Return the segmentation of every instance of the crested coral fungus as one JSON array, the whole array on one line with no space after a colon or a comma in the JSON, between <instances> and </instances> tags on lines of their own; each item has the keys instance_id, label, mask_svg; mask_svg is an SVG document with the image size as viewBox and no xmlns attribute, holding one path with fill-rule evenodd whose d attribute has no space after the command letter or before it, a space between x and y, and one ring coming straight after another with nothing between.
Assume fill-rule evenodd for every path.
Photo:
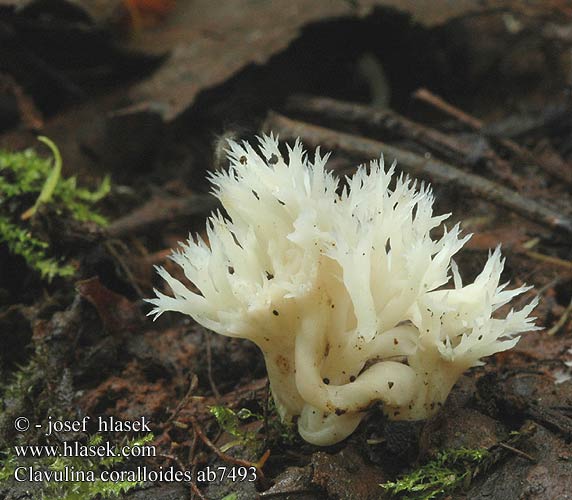
<instances>
[{"instance_id":1,"label":"crested coral fungus","mask_svg":"<svg viewBox=\"0 0 572 500\"><path fill-rule=\"evenodd\" d=\"M462 372L481 363L481 358L512 348L518 341L518 333L536 329L530 316L537 299L503 318L493 317L494 311L528 289L524 287L508 290L499 281L503 265L499 247L489 255L486 265L474 282L464 286L453 258L470 236L461 236L458 225L434 239L431 234L449 215L432 215L433 197L429 187L417 183L376 161L359 168L341 189L337 178L325 169L327 158L318 151L311 162L298 140L284 159L273 135L262 137L258 153L250 144L229 142L229 171L213 173L210 179L227 215L213 214L207 224L208 243L198 237L182 244L172 257L200 293L192 291L159 267L158 271L172 289L173 297L156 291L151 314L157 316L168 310L191 315L198 323L222 335L251 339L264 353L273 396L282 419L298 418L298 430L306 441L319 445L333 444L352 434L372 403L381 402L388 418L414 420L426 418L438 410Z\"/></svg>"}]
</instances>

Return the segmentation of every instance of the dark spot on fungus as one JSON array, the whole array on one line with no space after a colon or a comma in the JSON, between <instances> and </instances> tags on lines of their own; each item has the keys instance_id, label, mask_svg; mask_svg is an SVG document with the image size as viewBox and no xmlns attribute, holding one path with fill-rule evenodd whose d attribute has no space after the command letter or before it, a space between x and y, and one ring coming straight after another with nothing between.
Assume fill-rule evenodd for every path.
<instances>
[{"instance_id":1,"label":"dark spot on fungus","mask_svg":"<svg viewBox=\"0 0 572 500\"><path fill-rule=\"evenodd\" d=\"M247 164L247 157L243 155L239 158L239 162L243 165Z\"/></svg>"},{"instance_id":2,"label":"dark spot on fungus","mask_svg":"<svg viewBox=\"0 0 572 500\"><path fill-rule=\"evenodd\" d=\"M290 373L290 368L288 360L283 356L282 355L278 355L275 359L277 365L281 373L286 374Z\"/></svg>"},{"instance_id":3,"label":"dark spot on fungus","mask_svg":"<svg viewBox=\"0 0 572 500\"><path fill-rule=\"evenodd\" d=\"M335 304L331 304L331 309L334 309L335 308Z\"/></svg>"},{"instance_id":4,"label":"dark spot on fungus","mask_svg":"<svg viewBox=\"0 0 572 500\"><path fill-rule=\"evenodd\" d=\"M352 375L349 380L350 382L354 382L356 379L356 377Z\"/></svg>"},{"instance_id":5,"label":"dark spot on fungus","mask_svg":"<svg viewBox=\"0 0 572 500\"><path fill-rule=\"evenodd\" d=\"M266 272L266 277L268 280L272 280L274 277L275 276L271 273L267 271Z\"/></svg>"},{"instance_id":6,"label":"dark spot on fungus","mask_svg":"<svg viewBox=\"0 0 572 500\"><path fill-rule=\"evenodd\" d=\"M398 345L399 343L399 342L396 337L395 339L394 337L393 341L394 345Z\"/></svg>"},{"instance_id":7,"label":"dark spot on fungus","mask_svg":"<svg viewBox=\"0 0 572 500\"><path fill-rule=\"evenodd\" d=\"M330 381L328 378L325 378L324 377L323 382L325 385L329 385Z\"/></svg>"},{"instance_id":8,"label":"dark spot on fungus","mask_svg":"<svg viewBox=\"0 0 572 500\"><path fill-rule=\"evenodd\" d=\"M347 410L342 409L340 408L336 408L335 410L335 414L338 416L340 416L344 414Z\"/></svg>"},{"instance_id":9,"label":"dark spot on fungus","mask_svg":"<svg viewBox=\"0 0 572 500\"><path fill-rule=\"evenodd\" d=\"M388 381L388 386L390 390L394 385L394 382L392 381Z\"/></svg>"},{"instance_id":10,"label":"dark spot on fungus","mask_svg":"<svg viewBox=\"0 0 572 500\"><path fill-rule=\"evenodd\" d=\"M327 357L329 355L330 349L330 344L328 343L326 343L324 354L324 357Z\"/></svg>"},{"instance_id":11,"label":"dark spot on fungus","mask_svg":"<svg viewBox=\"0 0 572 500\"><path fill-rule=\"evenodd\" d=\"M273 153L269 159L268 162L269 165L274 165L279 162L277 161L279 160L277 155Z\"/></svg>"},{"instance_id":12,"label":"dark spot on fungus","mask_svg":"<svg viewBox=\"0 0 572 500\"><path fill-rule=\"evenodd\" d=\"M285 206L285 203L282 201L278 199L277 198L278 203L282 205L283 206Z\"/></svg>"},{"instance_id":13,"label":"dark spot on fungus","mask_svg":"<svg viewBox=\"0 0 572 500\"><path fill-rule=\"evenodd\" d=\"M273 315L278 316L279 314L280 313L276 310L274 310L272 311Z\"/></svg>"},{"instance_id":14,"label":"dark spot on fungus","mask_svg":"<svg viewBox=\"0 0 572 500\"><path fill-rule=\"evenodd\" d=\"M228 266L228 273L231 275L235 274L233 273L235 272L233 267L232 266Z\"/></svg>"},{"instance_id":15,"label":"dark spot on fungus","mask_svg":"<svg viewBox=\"0 0 572 500\"><path fill-rule=\"evenodd\" d=\"M483 335L479 335L478 338L478 340L482 340L483 339Z\"/></svg>"},{"instance_id":16,"label":"dark spot on fungus","mask_svg":"<svg viewBox=\"0 0 572 500\"><path fill-rule=\"evenodd\" d=\"M256 197L257 200L260 200L259 196L256 191L252 190L252 194Z\"/></svg>"}]
</instances>

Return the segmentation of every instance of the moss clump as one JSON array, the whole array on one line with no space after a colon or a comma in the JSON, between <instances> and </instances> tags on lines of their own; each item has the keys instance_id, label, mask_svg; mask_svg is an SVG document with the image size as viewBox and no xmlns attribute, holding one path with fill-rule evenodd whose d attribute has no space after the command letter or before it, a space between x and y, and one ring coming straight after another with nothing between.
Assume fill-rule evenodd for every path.
<instances>
[{"instance_id":1,"label":"moss clump","mask_svg":"<svg viewBox=\"0 0 572 500\"><path fill-rule=\"evenodd\" d=\"M38 208L43 204L50 204L55 208L57 213L66 213L74 219L81 222L91 221L99 225L106 225L106 219L92 209L93 204L106 196L110 189L110 178L105 178L98 189L93 192L77 186L75 177L63 178L61 174L61 157L57 148L48 138L39 139L49 146L53 154L53 160L40 157L31 149L19 152L0 151L0 243L6 244L10 253L21 256L30 268L40 273L41 277L49 281L57 276L68 277L74 274L74 269L70 264L51 254L48 242L35 232L29 219L34 216Z\"/></svg>"},{"instance_id":2,"label":"moss clump","mask_svg":"<svg viewBox=\"0 0 572 500\"><path fill-rule=\"evenodd\" d=\"M252 412L246 408L242 408L237 412L227 407L220 405L209 407L210 412L215 418L220 427L226 432L236 439L221 447L221 451L225 451L237 445L252 447L259 451L265 446L271 445L282 446L292 445L297 440L297 432L294 424L283 422L278 415L273 404L269 404L267 419L261 414ZM243 430L242 427L249 420L257 420L265 423L266 429L266 436L262 437L258 431Z\"/></svg>"},{"instance_id":3,"label":"moss clump","mask_svg":"<svg viewBox=\"0 0 572 500\"><path fill-rule=\"evenodd\" d=\"M427 500L443 498L458 488L464 486L468 486L477 468L489 455L489 451L485 449L468 449L463 448L440 452L437 457L414 471L403 476L394 482L387 482L379 486L396 497L405 500Z\"/></svg>"},{"instance_id":4,"label":"moss clump","mask_svg":"<svg viewBox=\"0 0 572 500\"><path fill-rule=\"evenodd\" d=\"M219 405L209 407L209 410L214 417L221 428L236 439L221 447L221 451L226 451L232 447L238 445L248 446L254 444L256 440L256 433L251 431L245 431L241 429L242 421L254 418L258 420L263 420L262 416L256 414L245 408L241 409L237 412L227 407Z\"/></svg>"}]
</instances>

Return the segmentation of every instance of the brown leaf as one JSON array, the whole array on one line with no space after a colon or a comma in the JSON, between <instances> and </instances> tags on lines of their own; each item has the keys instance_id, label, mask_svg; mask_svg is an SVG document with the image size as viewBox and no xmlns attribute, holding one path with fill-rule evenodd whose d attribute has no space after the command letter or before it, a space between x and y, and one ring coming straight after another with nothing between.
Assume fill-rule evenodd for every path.
<instances>
[{"instance_id":1,"label":"brown leaf","mask_svg":"<svg viewBox=\"0 0 572 500\"><path fill-rule=\"evenodd\" d=\"M141 324L142 319L139 311L135 305L125 297L110 290L101 283L98 277L94 277L87 280L76 282L76 288L78 293L95 307L107 331L113 334L118 334L124 331L133 331Z\"/></svg>"}]
</instances>

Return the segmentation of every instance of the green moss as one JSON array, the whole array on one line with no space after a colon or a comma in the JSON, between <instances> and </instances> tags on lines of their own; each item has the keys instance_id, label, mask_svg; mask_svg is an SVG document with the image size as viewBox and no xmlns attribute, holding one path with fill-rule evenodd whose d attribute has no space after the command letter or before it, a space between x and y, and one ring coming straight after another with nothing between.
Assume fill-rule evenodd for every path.
<instances>
[{"instance_id":1,"label":"green moss","mask_svg":"<svg viewBox=\"0 0 572 500\"><path fill-rule=\"evenodd\" d=\"M260 432L246 431L242 430L242 427L246 421L254 419L264 423L265 420L264 415L252 412L246 408L242 408L237 412L227 407L221 405L209 407L210 412L215 418L222 429L236 439L224 446L222 451L227 450L234 446L239 445L248 446L256 448L260 451L266 446L271 446L275 445L280 447L292 445L297 439L297 434L295 425L291 423L282 422L276 411L273 402L268 407L268 416L266 420L267 428L267 436L261 436Z\"/></svg>"},{"instance_id":2,"label":"green moss","mask_svg":"<svg viewBox=\"0 0 572 500\"><path fill-rule=\"evenodd\" d=\"M66 277L73 275L75 269L62 258L52 254L49 249L49 243L43 240L41 236L35 233L29 219L34 216L41 204L51 204L59 214L67 213L74 219L81 222L90 221L100 225L106 225L106 219L92 208L93 204L103 198L110 191L110 181L107 176L95 192L77 186L75 177L63 178L61 174L61 156L56 146L49 139L39 138L52 150L53 160L38 156L32 149L19 152L0 151L0 243L5 243L12 254L21 256L30 268L40 273L41 277L49 281L57 276Z\"/></svg>"},{"instance_id":3,"label":"green moss","mask_svg":"<svg viewBox=\"0 0 572 500\"><path fill-rule=\"evenodd\" d=\"M455 490L463 486L468 486L478 466L488 457L489 453L487 449L468 449L463 448L440 452L437 457L414 471L403 476L394 482L387 482L379 486L396 497L405 500L428 500L447 497Z\"/></svg>"},{"instance_id":4,"label":"green moss","mask_svg":"<svg viewBox=\"0 0 572 500\"><path fill-rule=\"evenodd\" d=\"M221 428L236 439L222 447L221 451L226 451L232 447L238 445L250 446L256 443L256 433L251 431L243 431L241 428L242 422L253 417L258 420L263 420L262 416L251 412L250 410L243 408L237 412L227 407L220 405L209 407L209 410L214 417Z\"/></svg>"},{"instance_id":5,"label":"green moss","mask_svg":"<svg viewBox=\"0 0 572 500\"><path fill-rule=\"evenodd\" d=\"M23 257L29 267L39 272L44 279L51 281L55 276L67 277L72 276L75 271L72 266L61 262L57 258L48 256L48 243L39 239L34 237L30 231L25 227L13 222L7 217L0 215L0 242L7 244L9 251L13 254Z\"/></svg>"}]
</instances>

